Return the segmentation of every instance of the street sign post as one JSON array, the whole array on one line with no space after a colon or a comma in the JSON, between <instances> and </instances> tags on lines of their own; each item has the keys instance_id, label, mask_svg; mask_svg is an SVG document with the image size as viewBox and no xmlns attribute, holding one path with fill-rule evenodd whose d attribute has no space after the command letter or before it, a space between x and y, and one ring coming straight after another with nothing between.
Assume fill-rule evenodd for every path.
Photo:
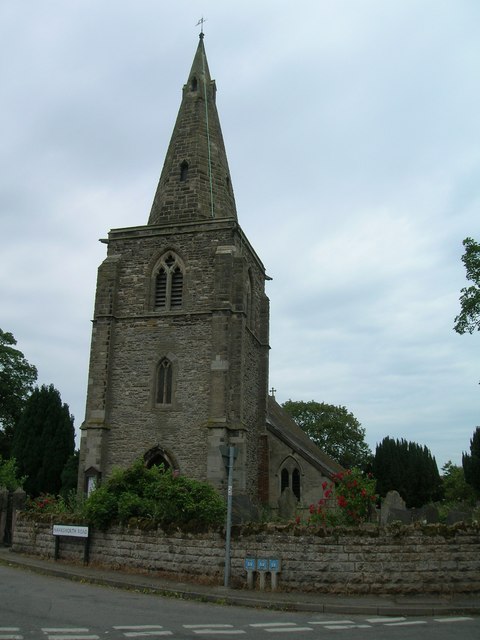
<instances>
[{"instance_id":1,"label":"street sign post","mask_svg":"<svg viewBox=\"0 0 480 640\"><path fill-rule=\"evenodd\" d=\"M237 456L237 450L232 446L220 445L220 451L224 460L227 472L227 509L226 532L225 562L224 575L224 586L228 588L230 579L231 549L231 532L232 510L233 488L233 471L234 461Z\"/></svg>"}]
</instances>

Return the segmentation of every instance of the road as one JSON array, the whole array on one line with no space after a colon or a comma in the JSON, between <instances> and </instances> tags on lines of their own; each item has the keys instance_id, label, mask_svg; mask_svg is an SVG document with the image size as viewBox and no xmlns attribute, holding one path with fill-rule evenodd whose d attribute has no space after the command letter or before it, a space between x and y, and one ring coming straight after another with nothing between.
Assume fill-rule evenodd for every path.
<instances>
[{"instance_id":1,"label":"road","mask_svg":"<svg viewBox=\"0 0 480 640\"><path fill-rule=\"evenodd\" d=\"M253 640L304 638L315 640L429 640L449 640L460 637L464 640L478 640L480 636L480 616L455 616L411 618L401 618L362 616L346 616L306 613L276 612L246 608L208 604L98 586L33 573L23 569L0 566L0 640L139 640L153 638L220 640L235 637Z\"/></svg>"}]
</instances>

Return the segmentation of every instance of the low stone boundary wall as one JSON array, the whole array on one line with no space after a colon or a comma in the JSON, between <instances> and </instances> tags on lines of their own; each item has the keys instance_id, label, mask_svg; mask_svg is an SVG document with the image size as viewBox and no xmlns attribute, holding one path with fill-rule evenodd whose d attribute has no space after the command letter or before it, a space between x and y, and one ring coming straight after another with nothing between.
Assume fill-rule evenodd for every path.
<instances>
[{"instance_id":1,"label":"low stone boundary wall","mask_svg":"<svg viewBox=\"0 0 480 640\"><path fill-rule=\"evenodd\" d=\"M363 594L480 593L480 527L476 525L458 525L451 527L440 525L405 526L396 524L384 527L369 525L355 529L309 530L298 527L278 526L235 528L232 536L231 563L232 585L245 588L246 578L244 563L246 557L276 557L281 559L280 589L328 593ZM114 528L106 532L92 531L90 546L90 562L114 568L175 574L180 580L201 579L221 583L223 578L225 540L219 533L168 535L160 531ZM55 545L51 523L34 523L20 516L14 534L13 551L53 558ZM82 562L83 542L69 537L61 543L60 558Z\"/></svg>"}]
</instances>

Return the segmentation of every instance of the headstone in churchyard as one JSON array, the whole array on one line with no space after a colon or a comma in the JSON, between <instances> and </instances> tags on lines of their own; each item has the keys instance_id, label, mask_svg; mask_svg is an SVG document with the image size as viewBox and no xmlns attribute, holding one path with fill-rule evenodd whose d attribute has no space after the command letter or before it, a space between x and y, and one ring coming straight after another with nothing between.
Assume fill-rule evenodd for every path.
<instances>
[{"instance_id":1,"label":"headstone in churchyard","mask_svg":"<svg viewBox=\"0 0 480 640\"><path fill-rule=\"evenodd\" d=\"M295 517L296 511L298 504L297 499L291 488L287 487L282 493L278 501L278 513L280 518L284 520L289 520Z\"/></svg>"},{"instance_id":2,"label":"headstone in churchyard","mask_svg":"<svg viewBox=\"0 0 480 640\"><path fill-rule=\"evenodd\" d=\"M426 505L418 509L411 509L412 518L411 518L413 522L421 522L429 524L439 523L439 515L438 511L436 507L432 505Z\"/></svg>"},{"instance_id":3,"label":"headstone in churchyard","mask_svg":"<svg viewBox=\"0 0 480 640\"><path fill-rule=\"evenodd\" d=\"M412 524L412 515L410 510L406 509L402 509L390 508L388 512L388 516L386 524L390 524L395 522L399 522L403 524Z\"/></svg>"},{"instance_id":4,"label":"headstone in churchyard","mask_svg":"<svg viewBox=\"0 0 480 640\"><path fill-rule=\"evenodd\" d=\"M472 514L466 511L462 511L453 509L447 514L446 521L446 525L452 525L459 522L470 522L472 518Z\"/></svg>"},{"instance_id":5,"label":"headstone in churchyard","mask_svg":"<svg viewBox=\"0 0 480 640\"><path fill-rule=\"evenodd\" d=\"M403 515L399 512L407 512L405 502L397 491L389 491L382 502L381 508L380 521L383 526L389 522L395 521L389 516L392 515L396 515L395 520L403 521ZM391 513L395 510L395 514Z\"/></svg>"}]
</instances>

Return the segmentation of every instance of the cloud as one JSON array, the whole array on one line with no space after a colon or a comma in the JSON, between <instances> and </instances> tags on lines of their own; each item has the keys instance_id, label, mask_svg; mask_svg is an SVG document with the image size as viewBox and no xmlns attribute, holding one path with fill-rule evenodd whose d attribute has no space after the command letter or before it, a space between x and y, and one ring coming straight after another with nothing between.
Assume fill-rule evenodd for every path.
<instances>
[{"instance_id":1,"label":"cloud","mask_svg":"<svg viewBox=\"0 0 480 640\"><path fill-rule=\"evenodd\" d=\"M461 243L465 236L478 237L480 126L478 3L467 0L386 3L381 0L341 0L331 4L312 0L229 3L207 0L204 7L207 56L219 90L217 99L241 224L273 279L266 285L271 301L271 380L279 399L313 399L344 405L358 417L372 446L384 436L403 437L429 446L441 464L450 457L458 464L478 421L478 336L457 336L452 329L460 288L465 285ZM0 72L2 79L0 209L2 248L0 255L0 327L13 332L28 360L39 367L40 381L57 385L80 425L83 418L96 271L106 252L99 240L110 228L145 225L197 41L198 6L190 2L161 6L152 0L128 0L119 4L86 0L25 2L0 6Z\"/></svg>"}]
</instances>

